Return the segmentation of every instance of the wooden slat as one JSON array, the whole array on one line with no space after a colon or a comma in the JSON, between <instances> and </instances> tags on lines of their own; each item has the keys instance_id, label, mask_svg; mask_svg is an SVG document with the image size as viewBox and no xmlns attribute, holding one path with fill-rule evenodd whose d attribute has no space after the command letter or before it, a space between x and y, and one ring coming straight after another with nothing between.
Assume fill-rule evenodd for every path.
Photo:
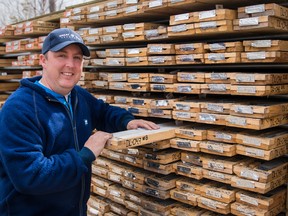
<instances>
[{"instance_id":1,"label":"wooden slat","mask_svg":"<svg viewBox=\"0 0 288 216\"><path fill-rule=\"evenodd\" d=\"M8 83L1 83L0 86L0 91L12 91L16 90L19 86L19 82L12 82Z\"/></svg>"},{"instance_id":2,"label":"wooden slat","mask_svg":"<svg viewBox=\"0 0 288 216\"><path fill-rule=\"evenodd\" d=\"M270 15L268 16L273 16L285 19L288 19L288 10L286 7L273 3L269 4L264 4L254 5L243 7L239 7L237 10L238 14L238 18L244 18L260 16L265 16Z\"/></svg>"},{"instance_id":3,"label":"wooden slat","mask_svg":"<svg viewBox=\"0 0 288 216\"><path fill-rule=\"evenodd\" d=\"M111 138L108 142L107 148L112 149L122 149L134 147L139 146L158 141L175 137L175 134L174 129L178 127L173 124L169 123L170 124L159 124L160 128L161 129L153 130L148 130L139 128L137 129L125 131L121 132L113 133L113 138Z\"/></svg>"},{"instance_id":4,"label":"wooden slat","mask_svg":"<svg viewBox=\"0 0 288 216\"><path fill-rule=\"evenodd\" d=\"M22 78L22 74L6 74L5 72L4 76L0 71L0 80L6 80L17 79L21 79Z\"/></svg>"}]
</instances>

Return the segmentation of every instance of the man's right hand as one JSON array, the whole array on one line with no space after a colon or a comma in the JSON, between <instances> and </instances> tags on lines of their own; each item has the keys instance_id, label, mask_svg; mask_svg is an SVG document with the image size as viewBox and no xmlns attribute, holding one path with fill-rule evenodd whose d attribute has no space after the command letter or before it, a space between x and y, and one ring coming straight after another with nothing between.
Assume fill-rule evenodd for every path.
<instances>
[{"instance_id":1,"label":"man's right hand","mask_svg":"<svg viewBox=\"0 0 288 216\"><path fill-rule=\"evenodd\" d=\"M109 139L113 137L113 135L109 133L101 131L98 131L93 134L93 136L92 134L86 142L84 146L88 148L94 153L95 157L98 157L102 151L105 146L105 145Z\"/></svg>"}]
</instances>

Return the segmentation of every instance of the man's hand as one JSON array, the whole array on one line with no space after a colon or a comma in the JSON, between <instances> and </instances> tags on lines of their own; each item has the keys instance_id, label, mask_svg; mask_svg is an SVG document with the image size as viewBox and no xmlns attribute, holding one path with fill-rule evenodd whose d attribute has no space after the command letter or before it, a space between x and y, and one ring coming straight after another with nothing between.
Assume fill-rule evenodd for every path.
<instances>
[{"instance_id":1,"label":"man's hand","mask_svg":"<svg viewBox=\"0 0 288 216\"><path fill-rule=\"evenodd\" d=\"M93 136L92 134L86 142L84 146L88 148L94 153L95 157L99 156L99 155L102 151L105 146L106 142L107 144L108 139L112 138L113 135L112 134L101 131L98 131L93 134Z\"/></svg>"},{"instance_id":2,"label":"man's hand","mask_svg":"<svg viewBox=\"0 0 288 216\"><path fill-rule=\"evenodd\" d=\"M127 125L127 128L128 130L140 128L144 128L150 130L155 130L161 128L153 122L140 119L133 119L135 120L131 120Z\"/></svg>"}]
</instances>

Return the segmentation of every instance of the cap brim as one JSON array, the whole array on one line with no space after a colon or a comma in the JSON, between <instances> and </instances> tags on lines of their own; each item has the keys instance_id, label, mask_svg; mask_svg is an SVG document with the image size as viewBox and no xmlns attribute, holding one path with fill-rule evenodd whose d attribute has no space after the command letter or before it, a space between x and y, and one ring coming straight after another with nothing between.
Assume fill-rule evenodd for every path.
<instances>
[{"instance_id":1,"label":"cap brim","mask_svg":"<svg viewBox=\"0 0 288 216\"><path fill-rule=\"evenodd\" d=\"M55 52L59 51L67 46L71 44L75 44L79 45L79 46L81 49L84 56L89 57L90 57L90 52L87 46L82 43L78 42L80 43L73 41L67 41L63 42L59 44L58 44L54 47L49 50Z\"/></svg>"}]
</instances>

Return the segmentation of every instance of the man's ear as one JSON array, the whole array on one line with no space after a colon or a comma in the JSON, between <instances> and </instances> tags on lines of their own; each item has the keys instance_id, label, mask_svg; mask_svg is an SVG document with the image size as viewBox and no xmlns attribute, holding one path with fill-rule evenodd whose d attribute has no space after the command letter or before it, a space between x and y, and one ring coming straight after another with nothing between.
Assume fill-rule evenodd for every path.
<instances>
[{"instance_id":1,"label":"man's ear","mask_svg":"<svg viewBox=\"0 0 288 216\"><path fill-rule=\"evenodd\" d=\"M40 54L39 58L40 62L39 62L41 66L42 64L43 69L46 65L46 62L47 60L45 56L46 55Z\"/></svg>"}]
</instances>

